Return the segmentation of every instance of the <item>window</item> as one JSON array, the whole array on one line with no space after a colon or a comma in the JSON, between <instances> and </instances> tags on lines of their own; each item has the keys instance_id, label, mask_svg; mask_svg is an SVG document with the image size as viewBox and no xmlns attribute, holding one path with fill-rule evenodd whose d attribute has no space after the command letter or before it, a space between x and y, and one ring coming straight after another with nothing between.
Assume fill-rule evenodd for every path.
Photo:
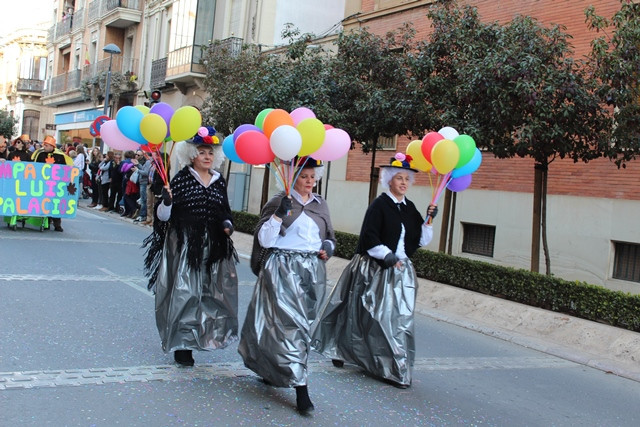
<instances>
[{"instance_id":1,"label":"window","mask_svg":"<svg viewBox=\"0 0 640 427\"><path fill-rule=\"evenodd\" d=\"M39 130L39 124L40 112L35 110L26 110L23 112L22 131L23 134L28 134L32 140L36 140L38 138Z\"/></svg>"},{"instance_id":2,"label":"window","mask_svg":"<svg viewBox=\"0 0 640 427\"><path fill-rule=\"evenodd\" d=\"M378 138L378 142L377 149L384 150L389 150L394 151L396 150L397 140L397 134L396 136L388 137L381 136Z\"/></svg>"},{"instance_id":3,"label":"window","mask_svg":"<svg viewBox=\"0 0 640 427\"><path fill-rule=\"evenodd\" d=\"M493 257L495 234L495 226L491 226L478 224L463 223L463 235L462 252L486 256Z\"/></svg>"},{"instance_id":4,"label":"window","mask_svg":"<svg viewBox=\"0 0 640 427\"><path fill-rule=\"evenodd\" d=\"M613 273L613 278L616 279L626 280L636 282L640 282L640 244L618 242L614 242L614 252L615 250Z\"/></svg>"}]
</instances>

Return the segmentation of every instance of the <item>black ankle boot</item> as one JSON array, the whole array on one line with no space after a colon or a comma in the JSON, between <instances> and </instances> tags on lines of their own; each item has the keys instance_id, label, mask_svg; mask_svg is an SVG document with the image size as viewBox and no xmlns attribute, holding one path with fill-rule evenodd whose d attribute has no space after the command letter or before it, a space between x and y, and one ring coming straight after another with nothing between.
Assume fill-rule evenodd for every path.
<instances>
[{"instance_id":1,"label":"black ankle boot","mask_svg":"<svg viewBox=\"0 0 640 427\"><path fill-rule=\"evenodd\" d=\"M301 415L309 415L315 408L309 397L308 392L307 386L295 386L296 394L297 408Z\"/></svg>"},{"instance_id":2,"label":"black ankle boot","mask_svg":"<svg viewBox=\"0 0 640 427\"><path fill-rule=\"evenodd\" d=\"M341 368L344 366L344 362L341 360L336 359L332 359L332 363L334 367Z\"/></svg>"},{"instance_id":3,"label":"black ankle boot","mask_svg":"<svg viewBox=\"0 0 640 427\"><path fill-rule=\"evenodd\" d=\"M174 353L174 360L179 364L185 366L193 366L194 364L194 360L192 356L192 350L176 350Z\"/></svg>"}]
</instances>

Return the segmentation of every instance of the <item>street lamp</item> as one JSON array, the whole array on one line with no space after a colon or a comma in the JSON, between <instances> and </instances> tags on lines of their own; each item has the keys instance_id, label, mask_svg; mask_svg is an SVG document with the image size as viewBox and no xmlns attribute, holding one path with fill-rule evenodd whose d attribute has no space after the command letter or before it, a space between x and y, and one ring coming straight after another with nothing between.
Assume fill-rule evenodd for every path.
<instances>
[{"instance_id":1,"label":"street lamp","mask_svg":"<svg viewBox=\"0 0 640 427\"><path fill-rule=\"evenodd\" d=\"M108 71L106 83L106 87L104 103L104 109L103 114L109 116L111 115L106 113L108 113L109 105L110 87L111 79L111 74L112 62L113 54L121 54L121 49L116 45L111 43L107 45L103 48L103 51L110 54L110 58Z\"/></svg>"}]
</instances>

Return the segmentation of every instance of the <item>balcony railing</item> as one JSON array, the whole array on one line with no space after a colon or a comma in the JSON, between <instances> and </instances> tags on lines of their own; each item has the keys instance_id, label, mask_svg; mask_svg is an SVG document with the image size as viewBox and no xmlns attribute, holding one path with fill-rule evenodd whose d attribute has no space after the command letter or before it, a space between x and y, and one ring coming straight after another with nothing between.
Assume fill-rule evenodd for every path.
<instances>
[{"instance_id":1,"label":"balcony railing","mask_svg":"<svg viewBox=\"0 0 640 427\"><path fill-rule=\"evenodd\" d=\"M72 17L68 17L57 23L56 22L55 28L55 32L54 39L57 40L65 36L70 34L72 26L72 21L73 21Z\"/></svg>"},{"instance_id":2,"label":"balcony railing","mask_svg":"<svg viewBox=\"0 0 640 427\"><path fill-rule=\"evenodd\" d=\"M46 81L46 86L42 92L43 96L49 96L59 94L73 90L79 90L81 78L81 70L72 70L72 71L53 77Z\"/></svg>"},{"instance_id":3,"label":"balcony railing","mask_svg":"<svg viewBox=\"0 0 640 427\"><path fill-rule=\"evenodd\" d=\"M152 61L150 82L150 89L156 89L161 88L165 86L166 75L168 58L164 58Z\"/></svg>"},{"instance_id":4,"label":"balcony railing","mask_svg":"<svg viewBox=\"0 0 640 427\"><path fill-rule=\"evenodd\" d=\"M44 84L43 80L36 79L32 79L20 78L17 83L17 92L42 92Z\"/></svg>"},{"instance_id":5,"label":"balcony railing","mask_svg":"<svg viewBox=\"0 0 640 427\"><path fill-rule=\"evenodd\" d=\"M85 27L84 26L85 9L83 8L82 8L78 10L73 14L72 25L72 31Z\"/></svg>"},{"instance_id":6,"label":"balcony railing","mask_svg":"<svg viewBox=\"0 0 640 427\"><path fill-rule=\"evenodd\" d=\"M117 8L129 9L141 11L143 4L143 0L94 0L89 3L88 23L103 18L108 13Z\"/></svg>"},{"instance_id":7,"label":"balcony railing","mask_svg":"<svg viewBox=\"0 0 640 427\"><path fill-rule=\"evenodd\" d=\"M220 41L219 49L226 50L231 57L236 57L241 53L243 44L243 39L236 37L230 37Z\"/></svg>"},{"instance_id":8,"label":"balcony railing","mask_svg":"<svg viewBox=\"0 0 640 427\"><path fill-rule=\"evenodd\" d=\"M118 72L124 74L137 75L137 72L139 60L136 58L124 57L117 55L113 55L112 62L112 72ZM92 64L84 66L82 70L82 79L90 78L104 72L108 71L110 59L106 58Z\"/></svg>"}]
</instances>

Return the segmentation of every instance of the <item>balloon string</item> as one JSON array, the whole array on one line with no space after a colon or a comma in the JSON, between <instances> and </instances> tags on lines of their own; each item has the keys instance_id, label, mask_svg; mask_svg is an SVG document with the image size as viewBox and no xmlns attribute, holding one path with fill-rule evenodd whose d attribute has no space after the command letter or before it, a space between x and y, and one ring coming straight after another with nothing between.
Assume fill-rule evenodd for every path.
<instances>
[{"instance_id":1,"label":"balloon string","mask_svg":"<svg viewBox=\"0 0 640 427\"><path fill-rule=\"evenodd\" d=\"M439 186L436 193L433 198L432 200L432 204L437 204L438 201L447 185L449 184L451 180L451 176L452 172L448 172L448 173L444 175L442 181Z\"/></svg>"},{"instance_id":2,"label":"balloon string","mask_svg":"<svg viewBox=\"0 0 640 427\"><path fill-rule=\"evenodd\" d=\"M298 159L295 166L296 170L295 177L291 179L290 184L290 186L293 186L293 183L296 181L300 174L302 170L302 169L300 166L302 162L302 157L298 157Z\"/></svg>"},{"instance_id":3,"label":"balloon string","mask_svg":"<svg viewBox=\"0 0 640 427\"><path fill-rule=\"evenodd\" d=\"M265 166L274 176L276 180L282 184L285 189L285 191L287 191L286 184L280 168L279 162L276 162L276 158L272 163L274 167L270 167L270 164L266 164Z\"/></svg>"},{"instance_id":4,"label":"balloon string","mask_svg":"<svg viewBox=\"0 0 640 427\"><path fill-rule=\"evenodd\" d=\"M158 151L159 147L154 145L151 148L152 159L153 163L156 168L157 172L159 173L164 184L168 186L168 178L164 164L160 155ZM145 156L148 160L148 155L147 157L145 153Z\"/></svg>"}]
</instances>

